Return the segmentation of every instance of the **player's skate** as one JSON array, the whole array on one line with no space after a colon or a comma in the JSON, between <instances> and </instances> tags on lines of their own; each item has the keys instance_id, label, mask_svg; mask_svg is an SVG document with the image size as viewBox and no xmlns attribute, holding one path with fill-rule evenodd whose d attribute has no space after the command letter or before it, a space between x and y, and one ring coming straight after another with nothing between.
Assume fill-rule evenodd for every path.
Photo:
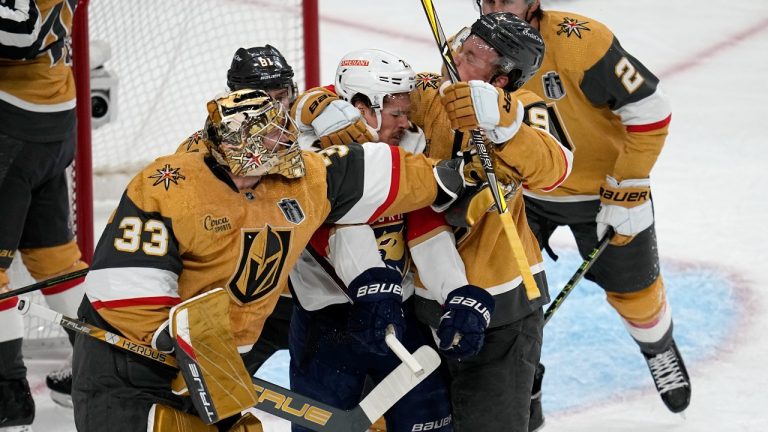
<instances>
[{"instance_id":1,"label":"player's skate","mask_svg":"<svg viewBox=\"0 0 768 432\"><path fill-rule=\"evenodd\" d=\"M532 391L528 432L537 432L543 428L545 420L543 413L542 402L542 384L545 368L543 364L539 363L536 368L536 369Z\"/></svg>"},{"instance_id":2,"label":"player's skate","mask_svg":"<svg viewBox=\"0 0 768 432\"><path fill-rule=\"evenodd\" d=\"M663 401L670 411L675 413L679 413L686 409L690 403L691 393L691 386L689 377L682 358L673 339L671 345L664 351L655 355L651 354L643 353L652 375L656 387Z\"/></svg>"},{"instance_id":3,"label":"player's skate","mask_svg":"<svg viewBox=\"0 0 768 432\"><path fill-rule=\"evenodd\" d=\"M31 425L34 419L35 413L35 405L26 378L16 380L0 381L0 431L5 432L32 432Z\"/></svg>"},{"instance_id":4,"label":"player's skate","mask_svg":"<svg viewBox=\"0 0 768 432\"><path fill-rule=\"evenodd\" d=\"M46 378L46 384L49 389L52 400L59 405L69 408L73 407L71 395L72 383L72 366L71 355L62 368L49 373Z\"/></svg>"}]
</instances>

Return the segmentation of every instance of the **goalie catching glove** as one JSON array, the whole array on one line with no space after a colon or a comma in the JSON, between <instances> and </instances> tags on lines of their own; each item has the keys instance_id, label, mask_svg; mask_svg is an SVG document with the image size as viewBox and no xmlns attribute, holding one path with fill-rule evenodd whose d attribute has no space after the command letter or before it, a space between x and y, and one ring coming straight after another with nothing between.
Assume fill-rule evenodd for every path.
<instances>
[{"instance_id":1,"label":"goalie catching glove","mask_svg":"<svg viewBox=\"0 0 768 432\"><path fill-rule=\"evenodd\" d=\"M396 337L401 340L405 329L405 321L402 308L403 292L401 285L402 277L398 271L383 267L374 267L365 271L355 278L348 286L348 293L353 302L348 319L348 329L352 337L362 344L366 350L380 355L388 354L389 350L385 340L387 326L393 325Z\"/></svg>"},{"instance_id":2,"label":"goalie catching glove","mask_svg":"<svg viewBox=\"0 0 768 432\"><path fill-rule=\"evenodd\" d=\"M474 80L468 82L446 83L441 88L441 101L450 120L452 129L468 132L478 128L482 129L490 140L497 144L505 143L515 135L521 126L524 115L523 105L507 91L482 81Z\"/></svg>"},{"instance_id":3,"label":"goalie catching glove","mask_svg":"<svg viewBox=\"0 0 768 432\"><path fill-rule=\"evenodd\" d=\"M609 226L614 228L615 233L611 241L611 245L620 246L628 244L636 235L653 225L654 219L649 179L626 179L619 182L611 176L606 176L606 182L601 186L600 193L601 206L596 218L598 239L602 239Z\"/></svg>"},{"instance_id":4,"label":"goalie catching glove","mask_svg":"<svg viewBox=\"0 0 768 432\"><path fill-rule=\"evenodd\" d=\"M362 143L374 141L374 135L363 120L359 111L353 106L325 88L319 87L304 92L292 107L291 116L295 121L301 133L313 133L320 141L322 149L333 145L345 145L353 142Z\"/></svg>"},{"instance_id":5,"label":"goalie catching glove","mask_svg":"<svg viewBox=\"0 0 768 432\"><path fill-rule=\"evenodd\" d=\"M484 333L489 325L495 305L495 301L492 295L483 289L472 285L466 285L452 291L448 296L444 308L445 312L441 318L437 333L439 348L446 357L462 360L474 356L481 350L484 340Z\"/></svg>"}]
</instances>

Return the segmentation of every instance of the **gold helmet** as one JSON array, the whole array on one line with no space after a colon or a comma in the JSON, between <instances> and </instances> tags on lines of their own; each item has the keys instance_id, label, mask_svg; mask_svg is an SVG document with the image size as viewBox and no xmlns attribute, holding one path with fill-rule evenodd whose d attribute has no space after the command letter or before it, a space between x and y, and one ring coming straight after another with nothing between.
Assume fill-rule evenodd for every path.
<instances>
[{"instance_id":1,"label":"gold helmet","mask_svg":"<svg viewBox=\"0 0 768 432\"><path fill-rule=\"evenodd\" d=\"M206 144L217 162L227 167L232 174L240 176L260 176L270 174L278 174L288 178L299 178L305 174L304 163L296 136L296 128L282 104L261 90L242 89L230 92L207 103L208 116L205 128Z\"/></svg>"}]
</instances>

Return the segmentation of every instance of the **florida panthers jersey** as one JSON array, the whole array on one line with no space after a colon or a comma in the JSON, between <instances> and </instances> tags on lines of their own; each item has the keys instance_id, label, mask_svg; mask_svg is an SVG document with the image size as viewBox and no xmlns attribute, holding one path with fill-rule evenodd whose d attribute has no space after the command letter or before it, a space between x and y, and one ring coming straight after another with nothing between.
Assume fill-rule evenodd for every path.
<instances>
[{"instance_id":1,"label":"florida panthers jersey","mask_svg":"<svg viewBox=\"0 0 768 432\"><path fill-rule=\"evenodd\" d=\"M21 139L40 141L50 141L62 139L65 135L71 133L75 120L75 86L71 67L72 63L70 41L76 0L32 0L28 1L4 2L0 5L0 131Z\"/></svg>"},{"instance_id":2,"label":"florida panthers jersey","mask_svg":"<svg viewBox=\"0 0 768 432\"><path fill-rule=\"evenodd\" d=\"M671 116L668 100L659 87L659 81L643 64L626 52L608 28L593 19L571 13L545 11L539 29L547 47L542 65L537 74L527 82L524 88L537 94L547 102L551 110L557 112L574 147L574 166L572 174L558 189L546 195L537 190L526 192L539 199L560 201L597 200L599 189L607 174L619 180L626 178L647 178L663 146Z\"/></svg>"},{"instance_id":3,"label":"florida panthers jersey","mask_svg":"<svg viewBox=\"0 0 768 432\"><path fill-rule=\"evenodd\" d=\"M317 228L324 223L364 223L429 205L437 195L431 161L422 156L411 155L384 144L354 145L331 147L319 153L305 152L306 175L298 179L288 179L275 175L263 177L253 189L238 191L227 175L206 151L182 152L157 159L131 181L99 241L91 271L85 281L87 298L102 317L127 337L141 343L151 344L154 332L168 319L168 311L175 304L216 287L224 287L232 295L231 324L238 346L247 350L259 337L264 320L271 312L295 262Z\"/></svg>"},{"instance_id":4,"label":"florida panthers jersey","mask_svg":"<svg viewBox=\"0 0 768 432\"><path fill-rule=\"evenodd\" d=\"M549 301L539 245L527 224L521 190L519 190L508 199L509 209L532 271L542 292L537 300L530 302L522 288L522 279L514 263L512 248L504 233L500 216L494 212L487 213L469 230L456 230L456 241L469 283L488 290L496 297L496 308L491 321L492 326L502 325L520 318ZM548 130L556 132L555 128L548 127L550 119L541 99L531 92L518 91L513 94L525 107L524 123L514 137L494 150L496 162L506 164L526 188L553 190L566 179L570 171L572 156L570 150L559 142ZM439 97L438 89L441 78L435 74L417 74L416 91L411 93L412 108L411 119L424 130L427 139L425 152L429 157L444 158L451 156L454 146L454 133ZM409 246L421 280L427 285L434 284L432 273L448 272L457 265L453 262L435 262L432 257L439 256L439 251L451 235L446 229L443 218L424 209L422 217L410 219L408 226ZM445 300L446 290L456 287L443 284L443 290L417 290L417 295L427 301L433 311L428 318L435 327L440 316L439 303ZM459 148L463 150L468 149L468 136L464 136Z\"/></svg>"}]
</instances>

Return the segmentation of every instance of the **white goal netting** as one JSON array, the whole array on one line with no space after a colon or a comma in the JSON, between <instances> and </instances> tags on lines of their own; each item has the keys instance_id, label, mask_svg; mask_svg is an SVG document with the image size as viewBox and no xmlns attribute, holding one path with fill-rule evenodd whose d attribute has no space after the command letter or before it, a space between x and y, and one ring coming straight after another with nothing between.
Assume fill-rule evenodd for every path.
<instances>
[{"instance_id":1,"label":"white goal netting","mask_svg":"<svg viewBox=\"0 0 768 432\"><path fill-rule=\"evenodd\" d=\"M270 44L279 49L294 68L299 89L304 87L303 65L304 61L302 7L302 0L90 0L89 13L92 68L103 61L103 69L92 72L92 96L100 92L109 92L108 122L93 131L92 142L94 177L118 174L131 175L158 156L173 152L186 137L204 125L206 102L226 89L226 73L237 48ZM106 47L112 53L107 60L103 60Z\"/></svg>"}]
</instances>

